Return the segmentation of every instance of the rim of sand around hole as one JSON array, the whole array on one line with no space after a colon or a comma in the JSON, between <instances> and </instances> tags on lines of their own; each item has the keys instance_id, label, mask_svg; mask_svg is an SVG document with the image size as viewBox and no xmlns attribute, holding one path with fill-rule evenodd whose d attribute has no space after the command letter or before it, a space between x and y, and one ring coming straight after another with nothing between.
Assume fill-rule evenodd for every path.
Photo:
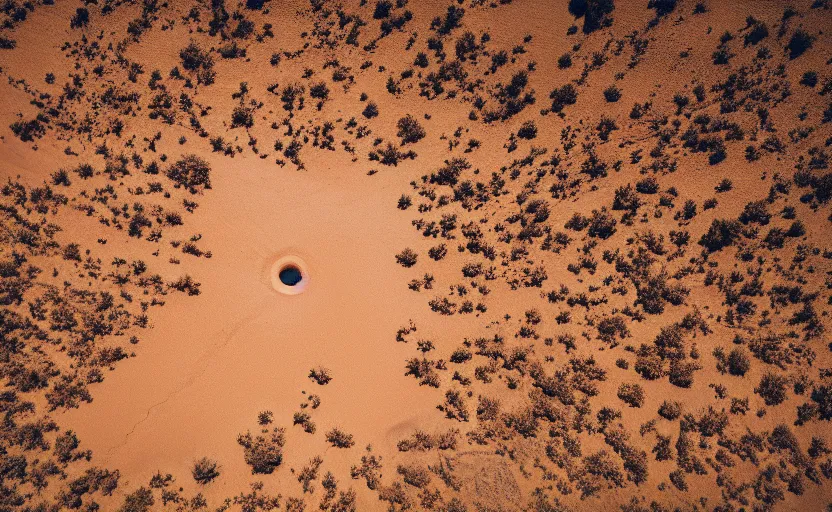
<instances>
[{"instance_id":1,"label":"rim of sand around hole","mask_svg":"<svg viewBox=\"0 0 832 512\"><path fill-rule=\"evenodd\" d=\"M290 295L296 295L305 291L308 286L310 279L309 269L305 262L299 257L295 255L286 255L276 260L272 265L270 273L272 287L277 291L283 294ZM288 279L285 273L287 271L291 272L293 270L297 270L300 274L300 279L294 284L288 284L283 281ZM280 277L283 273L283 278Z\"/></svg>"}]
</instances>

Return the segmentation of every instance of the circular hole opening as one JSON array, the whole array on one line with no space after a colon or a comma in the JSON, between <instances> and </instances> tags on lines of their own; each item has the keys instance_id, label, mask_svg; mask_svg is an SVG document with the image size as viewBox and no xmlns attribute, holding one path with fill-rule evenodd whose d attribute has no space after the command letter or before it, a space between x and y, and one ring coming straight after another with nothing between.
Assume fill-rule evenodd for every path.
<instances>
[{"instance_id":1,"label":"circular hole opening","mask_svg":"<svg viewBox=\"0 0 832 512\"><path fill-rule=\"evenodd\" d=\"M309 285L310 275L306 264L300 257L293 255L284 255L276 259L271 265L269 273L269 279L274 290L282 294L289 295L296 295L304 292Z\"/></svg>"},{"instance_id":2,"label":"circular hole opening","mask_svg":"<svg viewBox=\"0 0 832 512\"><path fill-rule=\"evenodd\" d=\"M287 265L280 270L278 275L279 279L284 285L291 286L295 286L302 281L303 277L301 270L297 266L293 265Z\"/></svg>"}]
</instances>

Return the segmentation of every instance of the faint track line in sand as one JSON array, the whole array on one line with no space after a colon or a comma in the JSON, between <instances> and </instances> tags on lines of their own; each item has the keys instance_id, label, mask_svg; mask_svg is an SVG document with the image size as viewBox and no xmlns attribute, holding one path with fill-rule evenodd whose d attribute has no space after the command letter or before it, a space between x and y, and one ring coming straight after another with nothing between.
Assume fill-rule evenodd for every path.
<instances>
[{"instance_id":1,"label":"faint track line in sand","mask_svg":"<svg viewBox=\"0 0 832 512\"><path fill-rule=\"evenodd\" d=\"M111 455L113 451L123 447L127 444L131 435L147 420L155 409L163 405L195 383L206 371L210 362L217 353L220 350L229 344L241 330L260 316L268 305L264 304L251 314L243 318L235 324L225 336L223 340L212 347L201 357L197 361L197 368L194 369L189 376L179 387L172 391L162 400L150 406L146 411L144 417L134 424L121 443L111 447L107 451L107 458Z\"/></svg>"}]
</instances>

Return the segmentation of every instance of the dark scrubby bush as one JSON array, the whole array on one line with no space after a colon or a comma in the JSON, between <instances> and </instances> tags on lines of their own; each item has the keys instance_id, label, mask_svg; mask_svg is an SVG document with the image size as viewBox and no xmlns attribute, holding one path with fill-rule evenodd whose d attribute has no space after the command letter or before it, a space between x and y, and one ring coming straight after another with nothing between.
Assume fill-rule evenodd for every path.
<instances>
[{"instance_id":1,"label":"dark scrubby bush","mask_svg":"<svg viewBox=\"0 0 832 512\"><path fill-rule=\"evenodd\" d=\"M754 391L762 397L768 406L780 405L786 398L786 394L788 379L781 375L770 372L764 374Z\"/></svg>"},{"instance_id":2,"label":"dark scrubby bush","mask_svg":"<svg viewBox=\"0 0 832 512\"><path fill-rule=\"evenodd\" d=\"M309 87L310 97L317 99L322 100L328 99L330 91L325 82L322 81Z\"/></svg>"},{"instance_id":3,"label":"dark scrubby bush","mask_svg":"<svg viewBox=\"0 0 832 512\"><path fill-rule=\"evenodd\" d=\"M341 448L351 448L355 443L353 439L353 435L345 432L338 428L334 428L326 433L326 441L334 447Z\"/></svg>"},{"instance_id":4,"label":"dark scrubby bush","mask_svg":"<svg viewBox=\"0 0 832 512\"><path fill-rule=\"evenodd\" d=\"M612 316L610 317L606 317L599 321L597 327L599 339L609 344L616 344L617 339L624 339L630 336L630 332L627 326L627 323L624 317L620 316Z\"/></svg>"},{"instance_id":5,"label":"dark scrubby bush","mask_svg":"<svg viewBox=\"0 0 832 512\"><path fill-rule=\"evenodd\" d=\"M814 388L811 394L811 399L817 404L817 414L820 419L828 421L832 420L832 385L824 384L825 385L820 385Z\"/></svg>"},{"instance_id":6,"label":"dark scrubby bush","mask_svg":"<svg viewBox=\"0 0 832 512\"><path fill-rule=\"evenodd\" d=\"M447 246L443 243L430 248L428 252L429 257L435 261L439 261L446 256L448 251Z\"/></svg>"},{"instance_id":7,"label":"dark scrubby bush","mask_svg":"<svg viewBox=\"0 0 832 512\"><path fill-rule=\"evenodd\" d=\"M183 187L195 194L200 188L209 189L211 188L210 174L211 170L209 164L204 159L192 154L183 156L182 158L170 166L166 172L167 177L173 181L178 186Z\"/></svg>"},{"instance_id":8,"label":"dark scrubby bush","mask_svg":"<svg viewBox=\"0 0 832 512\"><path fill-rule=\"evenodd\" d=\"M450 160L446 160L443 166L430 176L430 182L436 184L454 186L458 183L458 179L463 171L470 169L471 165L466 158L454 158Z\"/></svg>"},{"instance_id":9,"label":"dark scrubby bush","mask_svg":"<svg viewBox=\"0 0 832 512\"><path fill-rule=\"evenodd\" d=\"M625 402L630 406L635 408L639 408L644 404L645 394L643 387L638 384L631 384L625 383L620 385L617 394L618 398Z\"/></svg>"},{"instance_id":10,"label":"dark scrubby bush","mask_svg":"<svg viewBox=\"0 0 832 512\"><path fill-rule=\"evenodd\" d=\"M517 133L517 136L522 139L530 140L537 137L537 127L533 121L530 120L523 123Z\"/></svg>"},{"instance_id":11,"label":"dark scrubby bush","mask_svg":"<svg viewBox=\"0 0 832 512\"><path fill-rule=\"evenodd\" d=\"M618 126L614 119L611 118L604 115L603 114L596 128L599 138L603 141L608 141L612 132L618 129Z\"/></svg>"},{"instance_id":12,"label":"dark scrubby bush","mask_svg":"<svg viewBox=\"0 0 832 512\"><path fill-rule=\"evenodd\" d=\"M771 215L768 209L767 203L764 199L757 201L753 201L746 204L743 211L739 217L740 222L744 224L755 223L761 225L767 225L771 219Z\"/></svg>"},{"instance_id":13,"label":"dark scrubby bush","mask_svg":"<svg viewBox=\"0 0 832 512\"><path fill-rule=\"evenodd\" d=\"M192 468L192 476L197 483L204 485L209 483L220 475L219 464L215 461L206 457L203 457L195 462Z\"/></svg>"},{"instance_id":14,"label":"dark scrubby bush","mask_svg":"<svg viewBox=\"0 0 832 512\"><path fill-rule=\"evenodd\" d=\"M656 348L648 345L642 344L637 353L637 358L634 367L635 371L641 375L644 379L651 380L656 380L662 377L666 374L664 361L661 356L657 353Z\"/></svg>"},{"instance_id":15,"label":"dark scrubby bush","mask_svg":"<svg viewBox=\"0 0 832 512\"><path fill-rule=\"evenodd\" d=\"M416 252L409 248L405 248L405 249L395 256L397 262L404 267L408 268L413 266L416 264L418 256Z\"/></svg>"},{"instance_id":16,"label":"dark scrubby bush","mask_svg":"<svg viewBox=\"0 0 832 512\"><path fill-rule=\"evenodd\" d=\"M552 101L551 111L555 112L561 112L563 108L569 105L574 105L577 101L577 90L571 83L555 89L550 93L550 98Z\"/></svg>"},{"instance_id":17,"label":"dark scrubby bush","mask_svg":"<svg viewBox=\"0 0 832 512\"><path fill-rule=\"evenodd\" d=\"M744 376L750 369L750 359L746 351L742 348L736 346L729 354L726 361L728 371L731 375L740 376Z\"/></svg>"},{"instance_id":18,"label":"dark scrubby bush","mask_svg":"<svg viewBox=\"0 0 832 512\"><path fill-rule=\"evenodd\" d=\"M742 229L740 222L734 220L714 219L708 230L700 239L699 244L705 247L708 251L713 252L721 250L725 247L733 245L739 240Z\"/></svg>"},{"instance_id":19,"label":"dark scrubby bush","mask_svg":"<svg viewBox=\"0 0 832 512\"><path fill-rule=\"evenodd\" d=\"M807 87L813 88L817 85L818 81L818 75L816 71L811 70L804 72L799 83Z\"/></svg>"},{"instance_id":20,"label":"dark scrubby bush","mask_svg":"<svg viewBox=\"0 0 832 512\"><path fill-rule=\"evenodd\" d=\"M23 142L31 142L44 136L46 132L45 124L40 119L36 118L28 121L20 120L13 122L10 126L13 133Z\"/></svg>"},{"instance_id":21,"label":"dark scrubby bush","mask_svg":"<svg viewBox=\"0 0 832 512\"><path fill-rule=\"evenodd\" d=\"M693 384L695 371L701 368L698 364L690 361L677 360L673 360L670 365L670 369L668 374L670 383L676 386L684 388L690 388Z\"/></svg>"},{"instance_id":22,"label":"dark scrubby bush","mask_svg":"<svg viewBox=\"0 0 832 512\"><path fill-rule=\"evenodd\" d=\"M657 17L665 16L673 12L674 9L676 8L677 0L648 0L648 8L655 9Z\"/></svg>"},{"instance_id":23,"label":"dark scrubby bush","mask_svg":"<svg viewBox=\"0 0 832 512\"><path fill-rule=\"evenodd\" d=\"M155 502L153 495L152 490L145 487L140 487L139 489L125 496L124 502L117 512L147 512L154 506Z\"/></svg>"},{"instance_id":24,"label":"dark scrubby bush","mask_svg":"<svg viewBox=\"0 0 832 512\"><path fill-rule=\"evenodd\" d=\"M681 403L676 401L672 401L664 400L658 410L658 414L662 417L666 419L671 421L679 418L681 414Z\"/></svg>"},{"instance_id":25,"label":"dark scrubby bush","mask_svg":"<svg viewBox=\"0 0 832 512\"><path fill-rule=\"evenodd\" d=\"M329 383L332 379L331 374L329 369L322 367L317 367L310 370L308 377L315 382L320 385L325 385Z\"/></svg>"},{"instance_id":26,"label":"dark scrubby bush","mask_svg":"<svg viewBox=\"0 0 832 512\"><path fill-rule=\"evenodd\" d=\"M379 113L377 104L373 101L369 101L362 112L362 114L365 118L370 119L378 116Z\"/></svg>"},{"instance_id":27,"label":"dark scrubby bush","mask_svg":"<svg viewBox=\"0 0 832 512\"><path fill-rule=\"evenodd\" d=\"M812 47L815 38L803 29L797 29L792 35L786 47L786 50L789 54L789 59L794 59L800 56Z\"/></svg>"},{"instance_id":28,"label":"dark scrubby bush","mask_svg":"<svg viewBox=\"0 0 832 512\"><path fill-rule=\"evenodd\" d=\"M617 102L621 97L621 90L614 85L612 85L603 91L603 95L607 102Z\"/></svg>"},{"instance_id":29,"label":"dark scrubby bush","mask_svg":"<svg viewBox=\"0 0 832 512\"><path fill-rule=\"evenodd\" d=\"M276 428L269 432L265 432L259 435L254 436L249 432L239 435L237 441L244 448L245 456L245 461L252 469L253 474L272 474L276 468L282 464L283 458L283 448L285 444L285 431L281 428Z\"/></svg>"},{"instance_id":30,"label":"dark scrubby bush","mask_svg":"<svg viewBox=\"0 0 832 512\"><path fill-rule=\"evenodd\" d=\"M613 216L604 207L600 210L594 210L592 216L589 221L588 235L592 237L597 237L602 239L606 239L613 235L616 231L616 226L617 222Z\"/></svg>"},{"instance_id":31,"label":"dark scrubby bush","mask_svg":"<svg viewBox=\"0 0 832 512\"><path fill-rule=\"evenodd\" d=\"M583 32L588 34L602 28L612 25L613 19L611 15L615 7L613 0L585 0L586 7L584 13L584 17Z\"/></svg>"},{"instance_id":32,"label":"dark scrubby bush","mask_svg":"<svg viewBox=\"0 0 832 512\"><path fill-rule=\"evenodd\" d=\"M636 194L631 184L628 185L620 187L616 189L612 208L615 211L620 211L622 210L635 212L641 205L641 200Z\"/></svg>"},{"instance_id":33,"label":"dark scrubby bush","mask_svg":"<svg viewBox=\"0 0 832 512\"><path fill-rule=\"evenodd\" d=\"M208 52L203 50L195 43L191 42L190 44L181 50L179 54L183 68L189 71L196 71L202 69L210 69L213 67L214 63L212 58Z\"/></svg>"},{"instance_id":34,"label":"dark scrubby bush","mask_svg":"<svg viewBox=\"0 0 832 512\"><path fill-rule=\"evenodd\" d=\"M84 7L77 8L75 13L72 17L70 21L70 27L74 29L75 28L79 28L86 27L89 22L89 10Z\"/></svg>"},{"instance_id":35,"label":"dark scrubby bush","mask_svg":"<svg viewBox=\"0 0 832 512\"><path fill-rule=\"evenodd\" d=\"M638 192L644 194L654 194L658 192L659 188L659 183L654 177L650 176L637 182L635 187Z\"/></svg>"},{"instance_id":36,"label":"dark scrubby bush","mask_svg":"<svg viewBox=\"0 0 832 512\"><path fill-rule=\"evenodd\" d=\"M424 129L415 118L408 114L397 121L397 127L398 129L397 136L402 138L402 145L417 142L425 137L426 133Z\"/></svg>"},{"instance_id":37,"label":"dark scrubby bush","mask_svg":"<svg viewBox=\"0 0 832 512\"><path fill-rule=\"evenodd\" d=\"M379 0L376 4L373 14L373 19L378 20L388 18L393 8L393 4L391 0Z\"/></svg>"},{"instance_id":38,"label":"dark scrubby bush","mask_svg":"<svg viewBox=\"0 0 832 512\"><path fill-rule=\"evenodd\" d=\"M242 106L236 106L232 112L231 127L234 128L239 127L252 128L254 121L252 109Z\"/></svg>"}]
</instances>

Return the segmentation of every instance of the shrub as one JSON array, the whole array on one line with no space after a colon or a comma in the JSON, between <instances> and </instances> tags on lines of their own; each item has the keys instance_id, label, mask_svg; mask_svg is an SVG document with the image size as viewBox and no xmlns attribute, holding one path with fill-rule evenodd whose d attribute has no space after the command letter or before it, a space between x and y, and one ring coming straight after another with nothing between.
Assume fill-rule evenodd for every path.
<instances>
[{"instance_id":1,"label":"shrub","mask_svg":"<svg viewBox=\"0 0 832 512\"><path fill-rule=\"evenodd\" d=\"M764 399L766 405L771 406L778 405L786 399L786 390L788 379L782 376L774 373L768 372L761 379L759 384L754 391Z\"/></svg>"},{"instance_id":2,"label":"shrub","mask_svg":"<svg viewBox=\"0 0 832 512\"><path fill-rule=\"evenodd\" d=\"M660 356L656 352L655 347L650 347L646 345L642 345L638 352L636 362L634 366L635 371L648 380L655 380L660 378L665 375L664 362Z\"/></svg>"},{"instance_id":3,"label":"shrub","mask_svg":"<svg viewBox=\"0 0 832 512\"><path fill-rule=\"evenodd\" d=\"M327 368L322 367L318 367L310 370L308 375L310 379L320 385L325 385L329 383L332 379L330 372Z\"/></svg>"},{"instance_id":4,"label":"shrub","mask_svg":"<svg viewBox=\"0 0 832 512\"><path fill-rule=\"evenodd\" d=\"M408 114L397 122L398 131L397 136L401 138L403 144L415 143L424 138L426 134L424 129L415 118Z\"/></svg>"},{"instance_id":5,"label":"shrub","mask_svg":"<svg viewBox=\"0 0 832 512\"><path fill-rule=\"evenodd\" d=\"M737 376L743 376L750 370L750 359L746 351L739 347L735 347L729 354L727 358L727 367L729 374Z\"/></svg>"},{"instance_id":6,"label":"shrub","mask_svg":"<svg viewBox=\"0 0 832 512\"><path fill-rule=\"evenodd\" d=\"M12 123L10 127L15 135L23 142L31 142L44 136L46 132L44 124L38 118L27 121L19 120Z\"/></svg>"},{"instance_id":7,"label":"shrub","mask_svg":"<svg viewBox=\"0 0 832 512\"><path fill-rule=\"evenodd\" d=\"M606 343L610 344L614 344L617 338L623 339L630 336L630 332L627 326L627 323L623 316L612 316L610 317L606 317L599 321L597 327L599 338Z\"/></svg>"},{"instance_id":8,"label":"shrub","mask_svg":"<svg viewBox=\"0 0 832 512\"><path fill-rule=\"evenodd\" d=\"M818 75L816 71L810 71L812 70L804 72L799 83L802 85L813 88L817 85L818 81Z\"/></svg>"},{"instance_id":9,"label":"shrub","mask_svg":"<svg viewBox=\"0 0 832 512\"><path fill-rule=\"evenodd\" d=\"M522 139L530 140L536 138L537 134L537 127L533 121L530 120L523 123L517 133L517 136Z\"/></svg>"},{"instance_id":10,"label":"shrub","mask_svg":"<svg viewBox=\"0 0 832 512\"><path fill-rule=\"evenodd\" d=\"M794 59L800 56L812 47L815 38L803 29L797 29L792 35L786 47L790 59Z\"/></svg>"},{"instance_id":11,"label":"shrub","mask_svg":"<svg viewBox=\"0 0 832 512\"><path fill-rule=\"evenodd\" d=\"M729 423L729 419L727 413L723 410L718 411L711 406L708 406L707 410L704 411L697 422L697 427L699 432L702 436L709 437L716 435L721 435Z\"/></svg>"},{"instance_id":12,"label":"shrub","mask_svg":"<svg viewBox=\"0 0 832 512\"><path fill-rule=\"evenodd\" d=\"M439 261L444 258L447 254L448 250L446 244L442 243L438 245L430 248L428 252L429 257L435 261Z\"/></svg>"},{"instance_id":13,"label":"shrub","mask_svg":"<svg viewBox=\"0 0 832 512\"><path fill-rule=\"evenodd\" d=\"M373 19L377 19L376 20L388 18L393 7L393 4L391 0L379 0L376 4L373 14Z\"/></svg>"},{"instance_id":14,"label":"shrub","mask_svg":"<svg viewBox=\"0 0 832 512\"><path fill-rule=\"evenodd\" d=\"M201 69L206 70L210 70L213 66L213 60L207 52L202 50L199 46L192 42L190 44L180 51L180 60L181 58L183 68L189 71L196 71Z\"/></svg>"},{"instance_id":15,"label":"shrub","mask_svg":"<svg viewBox=\"0 0 832 512\"><path fill-rule=\"evenodd\" d=\"M670 383L676 386L684 388L690 388L693 383L693 376L695 372L700 367L695 363L687 361L673 360L670 365L669 378Z\"/></svg>"},{"instance_id":16,"label":"shrub","mask_svg":"<svg viewBox=\"0 0 832 512\"><path fill-rule=\"evenodd\" d=\"M475 53L478 48L475 35L471 31L467 31L456 41L455 48L455 53L458 60L464 61L471 57L476 57Z\"/></svg>"},{"instance_id":17,"label":"shrub","mask_svg":"<svg viewBox=\"0 0 832 512\"><path fill-rule=\"evenodd\" d=\"M329 95L329 89L323 81L322 82L312 85L309 90L311 97L317 99L324 100L328 99Z\"/></svg>"},{"instance_id":18,"label":"shrub","mask_svg":"<svg viewBox=\"0 0 832 512\"><path fill-rule=\"evenodd\" d=\"M430 474L423 466L410 465L406 466L402 465L398 465L397 469L397 473L402 475L404 482L418 488L423 488L429 484L431 480Z\"/></svg>"},{"instance_id":19,"label":"shrub","mask_svg":"<svg viewBox=\"0 0 832 512\"><path fill-rule=\"evenodd\" d=\"M118 512L147 512L152 508L155 502L151 489L144 487L140 487L139 489L125 496L125 499L122 505L118 510Z\"/></svg>"},{"instance_id":20,"label":"shrub","mask_svg":"<svg viewBox=\"0 0 832 512\"><path fill-rule=\"evenodd\" d=\"M635 187L638 192L644 194L654 194L658 192L659 188L659 183L654 177L650 176L637 182Z\"/></svg>"},{"instance_id":21,"label":"shrub","mask_svg":"<svg viewBox=\"0 0 832 512\"><path fill-rule=\"evenodd\" d=\"M770 229L764 240L764 242L768 248L773 249L778 248L782 248L784 245L786 237L786 232L780 228L775 227Z\"/></svg>"},{"instance_id":22,"label":"shrub","mask_svg":"<svg viewBox=\"0 0 832 512\"><path fill-rule=\"evenodd\" d=\"M769 36L768 26L764 23L756 20L751 26L749 31L744 35L744 43L746 46L751 45L755 45L764 39Z\"/></svg>"},{"instance_id":23,"label":"shrub","mask_svg":"<svg viewBox=\"0 0 832 512\"><path fill-rule=\"evenodd\" d=\"M727 178L723 178L719 184L715 188L716 191L721 193L729 191L733 189L733 184L731 180Z\"/></svg>"},{"instance_id":24,"label":"shrub","mask_svg":"<svg viewBox=\"0 0 832 512\"><path fill-rule=\"evenodd\" d=\"M449 161L445 160L445 165L430 176L430 182L440 185L444 185L455 186L461 173L471 167L471 164L464 158L454 158Z\"/></svg>"},{"instance_id":25,"label":"shrub","mask_svg":"<svg viewBox=\"0 0 832 512\"><path fill-rule=\"evenodd\" d=\"M733 245L739 239L741 232L741 225L738 221L732 220L714 219L706 234L701 237L699 244L705 247L708 251L713 252L721 250L725 247Z\"/></svg>"},{"instance_id":26,"label":"shrub","mask_svg":"<svg viewBox=\"0 0 832 512\"><path fill-rule=\"evenodd\" d=\"M686 481L684 472L680 469L676 469L668 475L670 480L677 489L684 492L689 490L688 485Z\"/></svg>"},{"instance_id":27,"label":"shrub","mask_svg":"<svg viewBox=\"0 0 832 512\"><path fill-rule=\"evenodd\" d=\"M219 466L217 462L205 457L203 457L194 463L192 470L192 476L197 483L204 485L212 481L220 475Z\"/></svg>"},{"instance_id":28,"label":"shrub","mask_svg":"<svg viewBox=\"0 0 832 512\"><path fill-rule=\"evenodd\" d=\"M640 207L641 203L639 198L636 194L631 184L616 188L612 209L617 211L626 210L635 212Z\"/></svg>"},{"instance_id":29,"label":"shrub","mask_svg":"<svg viewBox=\"0 0 832 512\"><path fill-rule=\"evenodd\" d=\"M655 460L660 461L670 460L673 458L672 451L670 445L671 437L657 434L656 444L652 450L655 455Z\"/></svg>"},{"instance_id":30,"label":"shrub","mask_svg":"<svg viewBox=\"0 0 832 512\"><path fill-rule=\"evenodd\" d=\"M445 398L445 402L440 407L445 413L448 418L455 419L459 421L468 421L469 417L469 413L466 400L462 392L458 390L451 389L446 391Z\"/></svg>"},{"instance_id":31,"label":"shrub","mask_svg":"<svg viewBox=\"0 0 832 512\"><path fill-rule=\"evenodd\" d=\"M555 112L561 112L565 106L572 105L577 102L577 90L571 83L555 89L550 93L550 98L552 101L551 111Z\"/></svg>"},{"instance_id":32,"label":"shrub","mask_svg":"<svg viewBox=\"0 0 832 512\"><path fill-rule=\"evenodd\" d=\"M674 9L676 8L677 0L648 0L648 8L656 9L656 16L658 17L665 16L673 12Z\"/></svg>"},{"instance_id":33,"label":"shrub","mask_svg":"<svg viewBox=\"0 0 832 512\"><path fill-rule=\"evenodd\" d=\"M196 193L199 188L211 189L210 175L211 169L207 162L203 159L195 155L186 155L169 167L166 173L167 177L173 181L176 186L184 187L192 193Z\"/></svg>"},{"instance_id":34,"label":"shrub","mask_svg":"<svg viewBox=\"0 0 832 512\"><path fill-rule=\"evenodd\" d=\"M607 102L617 102L621 97L621 92L619 88L614 85L612 85L603 91L603 94Z\"/></svg>"},{"instance_id":35,"label":"shrub","mask_svg":"<svg viewBox=\"0 0 832 512\"><path fill-rule=\"evenodd\" d=\"M832 420L832 385L821 385L813 389L811 396L812 400L817 404L817 411L820 419L828 421Z\"/></svg>"},{"instance_id":36,"label":"shrub","mask_svg":"<svg viewBox=\"0 0 832 512\"><path fill-rule=\"evenodd\" d=\"M643 387L638 384L630 384L624 383L620 385L617 394L618 398L625 402L630 406L635 408L639 408L644 404L645 394Z\"/></svg>"},{"instance_id":37,"label":"shrub","mask_svg":"<svg viewBox=\"0 0 832 512\"><path fill-rule=\"evenodd\" d=\"M378 107L376 103L372 101L369 101L362 112L362 114L365 118L370 119L378 116L379 112L378 111Z\"/></svg>"},{"instance_id":38,"label":"shrub","mask_svg":"<svg viewBox=\"0 0 832 512\"><path fill-rule=\"evenodd\" d=\"M231 127L234 128L239 127L252 128L254 120L252 109L242 106L236 106L232 112Z\"/></svg>"},{"instance_id":39,"label":"shrub","mask_svg":"<svg viewBox=\"0 0 832 512\"><path fill-rule=\"evenodd\" d=\"M426 68L429 64L429 62L427 56L424 52L419 52L414 62L414 65L421 68Z\"/></svg>"},{"instance_id":40,"label":"shrub","mask_svg":"<svg viewBox=\"0 0 832 512\"><path fill-rule=\"evenodd\" d=\"M587 34L599 29L610 26L613 20L611 14L615 8L613 0L585 0L586 9L584 15L584 19L583 32Z\"/></svg>"},{"instance_id":41,"label":"shrub","mask_svg":"<svg viewBox=\"0 0 832 512\"><path fill-rule=\"evenodd\" d=\"M355 443L353 439L353 435L347 433L337 428L334 428L326 433L326 441L330 443L333 447L342 448L351 448Z\"/></svg>"},{"instance_id":42,"label":"shrub","mask_svg":"<svg viewBox=\"0 0 832 512\"><path fill-rule=\"evenodd\" d=\"M83 7L77 8L75 13L72 17L70 21L70 27L74 29L75 28L79 28L88 26L89 20L89 12L87 8Z\"/></svg>"},{"instance_id":43,"label":"shrub","mask_svg":"<svg viewBox=\"0 0 832 512\"><path fill-rule=\"evenodd\" d=\"M575 212L565 224L564 227L575 231L581 231L586 228L589 224L589 219L580 214L580 213Z\"/></svg>"},{"instance_id":44,"label":"shrub","mask_svg":"<svg viewBox=\"0 0 832 512\"><path fill-rule=\"evenodd\" d=\"M316 431L316 427L315 423L311 420L311 416L308 412L300 411L293 414L293 425L301 425L304 431L313 435Z\"/></svg>"},{"instance_id":45,"label":"shrub","mask_svg":"<svg viewBox=\"0 0 832 512\"><path fill-rule=\"evenodd\" d=\"M238 443L244 448L245 454L245 461L252 469L252 474L271 474L283 461L283 454L282 450L285 444L285 431L281 428L275 428L271 433L265 432L260 435L254 436L249 432L238 436Z\"/></svg>"},{"instance_id":46,"label":"shrub","mask_svg":"<svg viewBox=\"0 0 832 512\"><path fill-rule=\"evenodd\" d=\"M606 239L613 235L616 231L616 226L617 222L609 212L604 207L600 210L594 210L591 218L590 219L588 233L590 237L597 237L602 239Z\"/></svg>"},{"instance_id":47,"label":"shrub","mask_svg":"<svg viewBox=\"0 0 832 512\"><path fill-rule=\"evenodd\" d=\"M418 256L416 252L409 248L404 248L400 253L395 256L397 262L405 268L409 268L415 265L417 261Z\"/></svg>"},{"instance_id":48,"label":"shrub","mask_svg":"<svg viewBox=\"0 0 832 512\"><path fill-rule=\"evenodd\" d=\"M604 115L603 114L596 128L597 129L599 138L603 141L607 141L612 131L619 129L614 119L611 118Z\"/></svg>"},{"instance_id":49,"label":"shrub","mask_svg":"<svg viewBox=\"0 0 832 512\"><path fill-rule=\"evenodd\" d=\"M405 194L402 194L399 199L397 205L398 209L403 210L405 210L412 206L412 201L411 197Z\"/></svg>"},{"instance_id":50,"label":"shrub","mask_svg":"<svg viewBox=\"0 0 832 512\"><path fill-rule=\"evenodd\" d=\"M766 225L770 222L771 215L768 210L767 204L765 200L760 200L758 201L753 201L746 204L743 211L739 217L740 222L744 224L754 223L762 225Z\"/></svg>"},{"instance_id":51,"label":"shrub","mask_svg":"<svg viewBox=\"0 0 832 512\"><path fill-rule=\"evenodd\" d=\"M805 226L803 222L799 220L795 220L790 226L787 232L786 231L786 236L793 237L801 237L806 234L806 230Z\"/></svg>"}]
</instances>

